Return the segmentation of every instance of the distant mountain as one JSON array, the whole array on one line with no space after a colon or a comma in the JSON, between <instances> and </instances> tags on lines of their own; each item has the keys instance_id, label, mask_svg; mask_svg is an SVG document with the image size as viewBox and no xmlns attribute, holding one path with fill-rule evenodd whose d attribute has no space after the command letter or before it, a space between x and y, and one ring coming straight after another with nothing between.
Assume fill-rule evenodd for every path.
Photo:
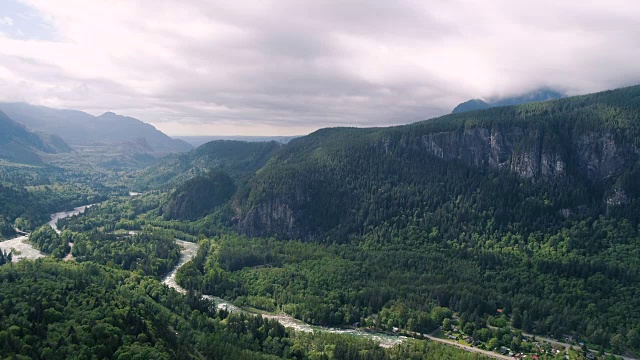
<instances>
[{"instance_id":1,"label":"distant mountain","mask_svg":"<svg viewBox=\"0 0 640 360\"><path fill-rule=\"evenodd\" d=\"M0 110L16 121L25 125L32 130L55 134L71 145L80 145L85 146L129 143L146 144L145 152L161 155L177 152L185 152L191 150L192 146L181 140L172 139L151 125L134 118L122 116L108 112L97 117L81 111L55 109L22 103L0 103Z\"/></svg>"},{"instance_id":2,"label":"distant mountain","mask_svg":"<svg viewBox=\"0 0 640 360\"><path fill-rule=\"evenodd\" d=\"M69 146L61 139L55 135L41 134L37 134L28 130L24 125L18 123L0 111L0 148L0 158L14 162L32 164L39 164L43 162L38 154L47 153L57 153L70 151Z\"/></svg>"},{"instance_id":3,"label":"distant mountain","mask_svg":"<svg viewBox=\"0 0 640 360\"><path fill-rule=\"evenodd\" d=\"M270 158L283 146L275 141L267 142L248 142L225 140L220 140L207 143L188 153L174 154L167 156L158 163L140 172L136 178L135 190L143 190L178 185L194 177L207 174L212 170L225 172L237 183L241 183L247 178L265 165Z\"/></svg>"},{"instance_id":4,"label":"distant mountain","mask_svg":"<svg viewBox=\"0 0 640 360\"><path fill-rule=\"evenodd\" d=\"M485 101L481 99L475 99L469 100L458 105L453 109L452 113L459 113L469 111L485 109L496 107L514 105L559 99L567 96L553 89L540 89L520 96L498 99L496 99Z\"/></svg>"},{"instance_id":5,"label":"distant mountain","mask_svg":"<svg viewBox=\"0 0 640 360\"><path fill-rule=\"evenodd\" d=\"M294 139L300 136L171 136L175 139L183 140L188 143L195 147L198 147L212 141L223 140L229 140L249 142L267 142L274 141L283 144L285 144Z\"/></svg>"}]
</instances>

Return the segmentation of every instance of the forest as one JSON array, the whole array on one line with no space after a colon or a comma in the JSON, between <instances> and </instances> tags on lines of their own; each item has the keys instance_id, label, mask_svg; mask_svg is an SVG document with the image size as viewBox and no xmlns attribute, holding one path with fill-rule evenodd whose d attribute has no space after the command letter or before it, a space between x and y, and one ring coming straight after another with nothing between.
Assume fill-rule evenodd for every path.
<instances>
[{"instance_id":1,"label":"forest","mask_svg":"<svg viewBox=\"0 0 640 360\"><path fill-rule=\"evenodd\" d=\"M170 155L148 167L128 171L95 169L84 166L30 166L14 164L0 166L0 230L4 238L12 237L17 229L30 232L29 242L48 257L34 261L10 262L14 254L0 252L0 347L7 358L44 358L379 359L477 359L481 356L431 341L412 339L390 348L354 336L297 332L262 317L220 310L200 295L219 296L254 314L287 314L310 324L400 334L421 339L420 334L459 337L479 348L494 351L504 348L552 359L551 349L534 347L533 336L570 338L599 353L640 354L640 136L640 86L547 102L460 113L404 126L368 129L342 128L323 129L285 144L214 141L186 154ZM159 282L179 263L180 249L175 239L199 244L196 256L177 271L176 281L189 292L184 296ZM46 224L50 213L94 203L85 213L58 221L59 234Z\"/></svg>"},{"instance_id":2,"label":"forest","mask_svg":"<svg viewBox=\"0 0 640 360\"><path fill-rule=\"evenodd\" d=\"M34 261L22 261L14 265L0 266L0 309L0 346L3 358L58 359L84 359L91 358L114 359L195 359L199 358L222 359L481 359L481 357L435 343L411 342L393 349L382 349L375 343L342 336L310 335L292 333L274 320L266 320L259 316L238 315L217 310L211 302L190 295L184 296L164 286L154 279L132 272L102 266L91 262L77 263L46 259Z\"/></svg>"}]
</instances>

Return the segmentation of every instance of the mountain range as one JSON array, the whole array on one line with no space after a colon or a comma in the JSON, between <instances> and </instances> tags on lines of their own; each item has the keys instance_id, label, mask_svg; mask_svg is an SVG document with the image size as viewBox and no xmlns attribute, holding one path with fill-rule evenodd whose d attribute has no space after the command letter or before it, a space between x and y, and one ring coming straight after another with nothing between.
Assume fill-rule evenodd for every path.
<instances>
[{"instance_id":1,"label":"mountain range","mask_svg":"<svg viewBox=\"0 0 640 360\"><path fill-rule=\"evenodd\" d=\"M42 163L41 154L48 153L58 153L71 151L71 149L62 139L55 135L47 134L38 134L30 131L23 125L16 122L0 111L0 141L0 158L15 162L31 164L38 164Z\"/></svg>"},{"instance_id":2,"label":"mountain range","mask_svg":"<svg viewBox=\"0 0 640 360\"><path fill-rule=\"evenodd\" d=\"M213 142L206 145L211 150L188 153L189 161L179 173L195 175L192 179L176 178L175 189L158 211L166 220L189 219L204 232L217 235L220 227L241 235L232 240L216 239L209 256L191 267L182 284L192 289L242 301L251 306L286 309L287 313L305 321L332 326L349 324L376 313L375 326L431 330L442 324L439 320L427 327L429 315L405 321L407 309L426 309L434 305L447 307L469 321L466 333L476 336L471 326L485 327L487 317L502 317L505 323L533 334L571 334L604 350L610 346L640 348L638 281L640 277L638 261L640 210L640 85L594 94L452 114L408 125L383 128L325 128L274 148L253 148L255 162L240 176L230 176L237 191L216 171L238 170L238 159L228 156L244 146L240 143ZM145 184L157 184L153 176L162 176L163 164L146 173ZM214 167L214 180L195 168ZM496 315L496 309L503 309L510 317Z\"/></svg>"},{"instance_id":3,"label":"mountain range","mask_svg":"<svg viewBox=\"0 0 640 360\"><path fill-rule=\"evenodd\" d=\"M300 136L171 136L175 139L182 140L190 144L195 147L198 147L212 141L223 140L241 141L248 142L269 142L273 141L284 144Z\"/></svg>"},{"instance_id":4,"label":"mountain range","mask_svg":"<svg viewBox=\"0 0 640 360\"><path fill-rule=\"evenodd\" d=\"M63 110L21 103L0 103L0 110L15 121L24 125L31 130L56 135L72 146L93 146L116 145L129 143L136 144L132 151L148 153L159 156L175 152L182 152L192 150L192 146L182 140L172 139L151 125L134 118L118 115L109 111L97 117L78 110Z\"/></svg>"}]
</instances>

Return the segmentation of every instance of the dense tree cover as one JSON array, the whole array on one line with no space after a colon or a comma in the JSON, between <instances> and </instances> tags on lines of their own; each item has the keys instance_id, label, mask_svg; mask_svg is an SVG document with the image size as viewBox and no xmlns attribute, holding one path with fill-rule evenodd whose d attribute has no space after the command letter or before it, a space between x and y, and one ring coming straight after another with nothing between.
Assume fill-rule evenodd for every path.
<instances>
[{"instance_id":1,"label":"dense tree cover","mask_svg":"<svg viewBox=\"0 0 640 360\"><path fill-rule=\"evenodd\" d=\"M197 257L179 270L177 280L185 287L235 300L239 304L245 304L272 311L281 310L307 322L327 325L360 324L389 330L396 327L423 332L431 330L442 322L440 305L458 311L462 318L484 327L486 314L493 314L499 307L510 314L516 307L522 316L518 327L529 332L559 336L563 334L576 334L583 337L596 347L607 346L614 336L628 347L637 348L638 318L637 310L639 305L638 267L629 268L607 260L607 256L589 257L575 253L559 253L550 247L555 241L558 248L567 247L567 239L577 238L584 229L576 228L546 238L544 247L538 248L534 241L520 238L519 243L507 236L492 250L451 249L439 245L402 247L330 245L227 236L203 243ZM630 254L621 248L617 254L623 262ZM629 238L616 240L623 242L638 239L634 229ZM588 230L594 225L606 228L605 222L585 224ZM609 234L623 233L618 229Z\"/></svg>"},{"instance_id":2,"label":"dense tree cover","mask_svg":"<svg viewBox=\"0 0 640 360\"><path fill-rule=\"evenodd\" d=\"M408 341L387 349L380 348L377 344L369 340L358 340L348 336L325 333L317 334L300 334L296 336L295 350L305 354L306 358L322 360L328 359L343 360L375 360L379 359L398 360L425 360L430 359L455 360L488 359L485 356L460 350L456 348L432 342L422 341Z\"/></svg>"},{"instance_id":3,"label":"dense tree cover","mask_svg":"<svg viewBox=\"0 0 640 360\"><path fill-rule=\"evenodd\" d=\"M155 218L159 218L162 213L160 207L169 199L167 194L150 193L144 195L133 197L124 197L112 198L86 210L82 216L72 217L59 220L58 224L60 228L67 228L75 232L82 232L96 229L107 232L111 232L119 230L140 230L148 223L147 218L149 215Z\"/></svg>"},{"instance_id":4,"label":"dense tree cover","mask_svg":"<svg viewBox=\"0 0 640 360\"><path fill-rule=\"evenodd\" d=\"M432 303L458 311L470 319L480 319L500 308L526 310L525 330L546 334L576 333L591 343L606 346L622 342L638 350L627 334L636 331L640 322L640 264L638 260L640 215L638 145L640 130L640 86L587 96L453 115L406 126L382 129L325 129L290 142L237 193L235 201L237 229L249 235L263 235L325 243L325 260L300 262L298 256L274 254L282 265L222 272L223 288L240 283L247 297L261 296L303 319L332 323L330 316L318 316L325 307L344 316L343 307L361 304L350 293L370 290L370 274L376 274L389 294L377 308L360 305L359 313L377 313L389 301L408 301L415 311ZM430 135L450 131L454 137L479 128L503 133L518 127L515 151L530 151L533 156L541 156L535 141L545 144L543 150L560 154L567 160L565 175L525 178L506 170L500 171L435 157L425 144ZM611 170L621 162L625 166L598 178L580 159L588 150L572 148L573 144L608 138L629 154L608 161ZM316 297L278 297L282 289L259 288L257 284L279 284L279 278L289 279L295 275L293 283L281 285L293 294L312 294L325 282L336 287L334 297L322 292ZM314 245L299 245L301 253L316 252ZM309 281L301 273L321 280ZM238 289L227 294L241 296ZM619 200L611 200L612 194L619 194ZM301 306L314 315L299 311ZM422 298L413 304L412 296Z\"/></svg>"},{"instance_id":5,"label":"dense tree cover","mask_svg":"<svg viewBox=\"0 0 640 360\"><path fill-rule=\"evenodd\" d=\"M95 230L87 233L73 234L74 244L72 253L78 262L91 261L102 264L115 265L126 270L140 270L145 274L159 276L170 271L177 263L179 259L179 248L176 244L172 233L159 229L148 227L142 232L133 234L127 233L106 233Z\"/></svg>"},{"instance_id":6,"label":"dense tree cover","mask_svg":"<svg viewBox=\"0 0 640 360\"><path fill-rule=\"evenodd\" d=\"M0 236L9 236L14 235L13 226L25 231L31 231L41 224L48 222L51 213L99 201L105 197L89 187L70 184L43 185L22 187L14 185L0 185L0 203L2 207L0 211Z\"/></svg>"},{"instance_id":7,"label":"dense tree cover","mask_svg":"<svg viewBox=\"0 0 640 360\"><path fill-rule=\"evenodd\" d=\"M197 176L188 180L177 188L171 196L171 201L164 208L164 214L168 219L189 220L196 220L206 215L219 206L227 202L235 193L236 187L231 178L226 173L219 171L214 171L203 176Z\"/></svg>"},{"instance_id":8,"label":"dense tree cover","mask_svg":"<svg viewBox=\"0 0 640 360\"><path fill-rule=\"evenodd\" d=\"M29 235L29 239L42 253L50 254L57 258L62 258L70 252L71 248L69 243L72 238L71 232L67 231L59 235L55 230L48 225L46 225L37 229Z\"/></svg>"},{"instance_id":9,"label":"dense tree cover","mask_svg":"<svg viewBox=\"0 0 640 360\"><path fill-rule=\"evenodd\" d=\"M217 312L212 304L191 298L187 299L152 280L126 272L106 269L92 264L59 263L39 260L35 262L23 261L13 266L0 267L0 296L3 300L0 315L0 346L3 350L3 357L46 359L84 359L91 358L126 359L143 358L166 359L189 359L204 355L208 358L268 359L261 354L263 344L268 340L270 348L264 352L282 356L288 343L288 335L279 324L256 317L230 316L223 312Z\"/></svg>"},{"instance_id":10,"label":"dense tree cover","mask_svg":"<svg viewBox=\"0 0 640 360\"><path fill-rule=\"evenodd\" d=\"M185 297L153 280L127 271L106 268L87 261L83 264L46 260L22 261L14 265L0 266L0 345L3 357L22 359L85 359L89 358L112 359L314 359L389 359L480 359L477 355L468 354L460 350L426 342L411 342L393 349L382 349L375 343L349 336L303 334L293 336L275 321L253 316L217 311L213 303L198 298L190 294Z\"/></svg>"},{"instance_id":11,"label":"dense tree cover","mask_svg":"<svg viewBox=\"0 0 640 360\"><path fill-rule=\"evenodd\" d=\"M95 203L106 199L110 196L126 192L124 186L115 173L105 173L90 169L86 170L72 166L65 168L50 166L32 166L10 163L0 163L0 229L0 237L9 237L14 235L13 226L25 231L32 231L50 220L49 214L80 206Z\"/></svg>"},{"instance_id":12,"label":"dense tree cover","mask_svg":"<svg viewBox=\"0 0 640 360\"><path fill-rule=\"evenodd\" d=\"M267 142L250 142L223 140L209 142L186 154L176 154L165 157L160 163L143 170L136 174L134 181L136 189L144 190L160 188L164 189L171 188L193 177L206 174L212 170L222 171L228 174L238 183L243 181L259 169L283 146L275 141Z\"/></svg>"}]
</instances>

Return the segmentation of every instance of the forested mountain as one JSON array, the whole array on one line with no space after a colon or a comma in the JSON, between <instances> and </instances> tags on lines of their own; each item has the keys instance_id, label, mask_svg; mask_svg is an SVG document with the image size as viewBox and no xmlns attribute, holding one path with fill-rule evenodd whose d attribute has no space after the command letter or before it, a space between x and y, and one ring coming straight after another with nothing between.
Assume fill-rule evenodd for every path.
<instances>
[{"instance_id":1,"label":"forested mountain","mask_svg":"<svg viewBox=\"0 0 640 360\"><path fill-rule=\"evenodd\" d=\"M61 139L53 135L40 135L30 131L22 125L11 119L4 113L0 110L0 159L3 159L18 163L39 164L42 162L39 154L46 153L53 153L70 151L69 146Z\"/></svg>"},{"instance_id":2,"label":"forested mountain","mask_svg":"<svg viewBox=\"0 0 640 360\"><path fill-rule=\"evenodd\" d=\"M165 216L170 219L189 220L196 220L208 214L214 209L228 201L233 195L236 189L234 182L226 173L218 171L213 171L208 174L194 177L181 184L171 196L171 201L165 206L164 211Z\"/></svg>"},{"instance_id":3,"label":"forested mountain","mask_svg":"<svg viewBox=\"0 0 640 360\"><path fill-rule=\"evenodd\" d=\"M164 158L161 162L142 171L137 176L135 182L136 188L141 190L162 187L172 187L195 176L207 174L210 170L222 171L230 175L232 179L239 182L244 180L266 164L269 159L281 148L281 144L273 141L267 142L247 142L227 140L218 140L207 143L188 153L171 155Z\"/></svg>"},{"instance_id":4,"label":"forested mountain","mask_svg":"<svg viewBox=\"0 0 640 360\"><path fill-rule=\"evenodd\" d=\"M203 267L183 277L185 285L242 300L253 306L279 307L307 321L333 325L377 315L383 327L396 326L427 330L434 326L428 315L434 304L452 309L479 326L498 309L527 316L515 326L540 334L574 334L597 347L624 346L640 349L640 264L637 259L640 246L640 86L576 97L451 115L405 126L370 129L338 128L324 129L290 142L236 192L231 208L237 213L230 222L240 232L250 236L270 236L307 242L280 246L275 243L251 256L245 253L254 240L216 241L228 255L217 252L209 258L220 263L216 271ZM225 262L240 264L225 269Z\"/></svg>"},{"instance_id":5,"label":"forested mountain","mask_svg":"<svg viewBox=\"0 0 640 360\"><path fill-rule=\"evenodd\" d=\"M545 358L560 357L522 333L574 338L599 351L638 353L640 346L640 86L589 95L457 114L404 126L365 129L347 128L323 129L284 145L272 142L213 141L185 154L173 154L141 172L90 176L59 169L62 183L50 186L41 166L28 171L0 166L0 179L11 178L14 185L0 187L0 195L8 203L0 227L10 233L12 224L37 229L56 197L66 204L112 198L81 215L60 221L61 235L44 226L32 233L34 245L57 258L70 252L79 264L56 263L49 259L0 267L2 305L0 339L7 353L50 359L50 354L98 354L106 358L132 358L134 353L180 358L414 359L474 357L457 350L418 340L384 350L372 342L337 336L295 333L257 317L220 313L198 294L220 296L252 311L284 312L308 323L424 333L454 331L487 350L507 347ZM177 239L199 243L197 255L177 271L175 281L192 292L183 297L156 282L179 262ZM45 304L24 296L26 290L55 295ZM125 198L122 187L153 191ZM87 187L87 180L114 187ZM71 298L88 299L78 305ZM95 190L92 197L78 197Z\"/></svg>"},{"instance_id":6,"label":"forested mountain","mask_svg":"<svg viewBox=\"0 0 640 360\"><path fill-rule=\"evenodd\" d=\"M32 130L41 131L57 135L71 145L80 145L84 146L97 145L131 143L141 143L147 146L140 151L160 155L175 152L189 151L193 148L184 141L172 139L152 126L134 118L122 116L109 112L96 117L84 112L73 110L62 110L20 103L0 103L0 109L16 121L25 125Z\"/></svg>"},{"instance_id":7,"label":"forested mountain","mask_svg":"<svg viewBox=\"0 0 640 360\"><path fill-rule=\"evenodd\" d=\"M377 129L325 129L291 142L268 163L252 180L239 198L238 228L249 234L270 234L295 238L329 238L333 241L344 241L349 234L359 234L403 214L410 217L425 216L447 205L458 206L462 202L471 208L453 211L468 211L475 216L483 213L499 224L518 223L522 228L531 229L559 224L566 216L594 215L615 212L636 221L638 217L632 210L637 206L640 145L640 86L546 102L490 109L478 112L454 114L410 125Z\"/></svg>"},{"instance_id":8,"label":"forested mountain","mask_svg":"<svg viewBox=\"0 0 640 360\"><path fill-rule=\"evenodd\" d=\"M173 136L174 139L182 140L190 144L195 147L198 147L212 141L227 140L237 141L252 142L269 142L274 141L282 144L286 144L293 139L300 136Z\"/></svg>"},{"instance_id":9,"label":"forested mountain","mask_svg":"<svg viewBox=\"0 0 640 360\"><path fill-rule=\"evenodd\" d=\"M490 100L474 99L459 104L453 109L452 113L456 113L477 110L486 109L494 107L498 107L544 101L558 99L565 97L565 95L557 91L550 89L541 89L519 96L506 98L502 98Z\"/></svg>"}]
</instances>

